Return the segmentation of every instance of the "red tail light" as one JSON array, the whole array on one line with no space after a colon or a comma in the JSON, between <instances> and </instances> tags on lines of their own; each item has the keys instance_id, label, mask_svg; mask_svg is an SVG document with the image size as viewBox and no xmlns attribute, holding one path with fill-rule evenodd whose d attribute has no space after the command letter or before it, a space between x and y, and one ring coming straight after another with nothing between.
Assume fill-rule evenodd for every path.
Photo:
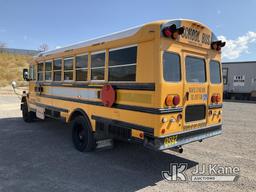
<instances>
[{"instance_id":1,"label":"red tail light","mask_svg":"<svg viewBox=\"0 0 256 192\"><path fill-rule=\"evenodd\" d=\"M221 96L218 94L216 94L211 97L211 102L214 103L219 103L221 100Z\"/></svg>"},{"instance_id":2,"label":"red tail light","mask_svg":"<svg viewBox=\"0 0 256 192\"><path fill-rule=\"evenodd\" d=\"M177 28L175 24L172 24L171 26L163 28L163 30L162 31L164 36L169 38L170 37L173 39L177 39L179 35L183 34L184 30L184 27L181 27Z\"/></svg>"},{"instance_id":3,"label":"red tail light","mask_svg":"<svg viewBox=\"0 0 256 192\"><path fill-rule=\"evenodd\" d=\"M217 51L221 51L221 48L225 46L226 42L222 42L220 39L219 41L215 41L211 43L211 48Z\"/></svg>"},{"instance_id":4,"label":"red tail light","mask_svg":"<svg viewBox=\"0 0 256 192\"><path fill-rule=\"evenodd\" d=\"M216 96L214 94L211 98L211 102L214 103L216 103Z\"/></svg>"},{"instance_id":5,"label":"red tail light","mask_svg":"<svg viewBox=\"0 0 256 192\"><path fill-rule=\"evenodd\" d=\"M221 99L220 95L216 95L216 101L218 104L221 100Z\"/></svg>"},{"instance_id":6,"label":"red tail light","mask_svg":"<svg viewBox=\"0 0 256 192\"><path fill-rule=\"evenodd\" d=\"M163 31L164 36L167 37L171 37L172 33L172 31L168 28L164 28Z\"/></svg>"},{"instance_id":7,"label":"red tail light","mask_svg":"<svg viewBox=\"0 0 256 192\"><path fill-rule=\"evenodd\" d=\"M180 97L177 95L176 94L173 98L173 105L177 106L180 102Z\"/></svg>"}]
</instances>

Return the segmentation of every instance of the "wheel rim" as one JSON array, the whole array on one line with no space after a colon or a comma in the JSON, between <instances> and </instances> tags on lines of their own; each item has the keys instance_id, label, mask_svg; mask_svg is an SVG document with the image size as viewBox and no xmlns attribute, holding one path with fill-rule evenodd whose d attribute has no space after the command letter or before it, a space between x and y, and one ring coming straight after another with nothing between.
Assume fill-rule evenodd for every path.
<instances>
[{"instance_id":1,"label":"wheel rim","mask_svg":"<svg viewBox=\"0 0 256 192\"><path fill-rule=\"evenodd\" d=\"M75 130L75 136L77 143L79 147L82 147L86 145L86 134L84 129L82 125L83 124L77 123L76 122L75 127L76 132Z\"/></svg>"}]
</instances>

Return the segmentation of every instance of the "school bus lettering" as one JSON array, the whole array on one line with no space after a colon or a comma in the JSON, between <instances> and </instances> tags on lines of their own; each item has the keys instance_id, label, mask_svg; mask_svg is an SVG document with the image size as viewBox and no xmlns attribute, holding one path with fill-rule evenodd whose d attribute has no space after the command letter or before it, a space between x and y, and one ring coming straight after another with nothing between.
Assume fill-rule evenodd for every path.
<instances>
[{"instance_id":1,"label":"school bus lettering","mask_svg":"<svg viewBox=\"0 0 256 192\"><path fill-rule=\"evenodd\" d=\"M183 20L166 20L153 22L102 37L61 48L40 53L35 57L30 65L28 78L24 73L25 80L29 80L29 92L24 92L21 102L22 115L25 122L30 122L37 118L44 119L48 117L61 120L71 125L72 132L71 139L76 149L80 151L90 151L113 143L112 139L121 139L126 141L143 143L145 147L157 150L173 149L180 148L186 144L221 134L222 130L222 78L220 74L221 68L221 59L220 50L226 43L216 39L212 42L213 32L206 26L196 21ZM216 70L213 77L210 76L209 65Z\"/></svg>"}]
</instances>

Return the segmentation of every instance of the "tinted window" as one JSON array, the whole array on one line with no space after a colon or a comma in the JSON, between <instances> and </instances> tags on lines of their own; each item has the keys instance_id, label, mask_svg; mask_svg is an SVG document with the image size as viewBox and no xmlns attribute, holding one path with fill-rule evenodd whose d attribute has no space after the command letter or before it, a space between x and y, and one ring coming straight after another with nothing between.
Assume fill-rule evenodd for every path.
<instances>
[{"instance_id":1,"label":"tinted window","mask_svg":"<svg viewBox=\"0 0 256 192\"><path fill-rule=\"evenodd\" d=\"M136 72L137 52L137 47L135 46L136 47L122 48L124 49L113 50L109 52L109 72L108 77L109 81L136 81Z\"/></svg>"},{"instance_id":2,"label":"tinted window","mask_svg":"<svg viewBox=\"0 0 256 192\"><path fill-rule=\"evenodd\" d=\"M61 71L55 71L54 74L54 81L61 81Z\"/></svg>"},{"instance_id":3,"label":"tinted window","mask_svg":"<svg viewBox=\"0 0 256 192\"><path fill-rule=\"evenodd\" d=\"M98 53L100 54L95 54L91 55L91 67L104 67L105 65L105 53Z\"/></svg>"},{"instance_id":4,"label":"tinted window","mask_svg":"<svg viewBox=\"0 0 256 192\"><path fill-rule=\"evenodd\" d=\"M78 69L80 70L76 70L76 81L86 81L87 79L87 69Z\"/></svg>"},{"instance_id":5,"label":"tinted window","mask_svg":"<svg viewBox=\"0 0 256 192\"><path fill-rule=\"evenodd\" d=\"M34 80L36 80L36 74L35 65L30 65L29 72L29 79Z\"/></svg>"},{"instance_id":6,"label":"tinted window","mask_svg":"<svg viewBox=\"0 0 256 192\"><path fill-rule=\"evenodd\" d=\"M45 80L51 80L52 78L52 62L51 61L47 61L46 63L45 61Z\"/></svg>"},{"instance_id":7,"label":"tinted window","mask_svg":"<svg viewBox=\"0 0 256 192\"><path fill-rule=\"evenodd\" d=\"M62 64L62 60L60 59L56 60L54 60L54 70L61 70Z\"/></svg>"},{"instance_id":8,"label":"tinted window","mask_svg":"<svg viewBox=\"0 0 256 192\"><path fill-rule=\"evenodd\" d=\"M37 67L37 80L39 81L43 81L43 63L39 63Z\"/></svg>"},{"instance_id":9,"label":"tinted window","mask_svg":"<svg viewBox=\"0 0 256 192\"><path fill-rule=\"evenodd\" d=\"M136 79L136 65L132 65L134 66L119 67L109 68L109 81L135 81Z\"/></svg>"},{"instance_id":10,"label":"tinted window","mask_svg":"<svg viewBox=\"0 0 256 192\"><path fill-rule=\"evenodd\" d=\"M49 61L45 63L45 71L51 71L52 69L52 62Z\"/></svg>"},{"instance_id":11,"label":"tinted window","mask_svg":"<svg viewBox=\"0 0 256 192\"><path fill-rule=\"evenodd\" d=\"M91 69L91 79L94 80L104 80L104 68L100 68L96 69Z\"/></svg>"},{"instance_id":12,"label":"tinted window","mask_svg":"<svg viewBox=\"0 0 256 192\"><path fill-rule=\"evenodd\" d=\"M91 57L91 80L104 80L104 76L105 62L105 53L100 53L96 54L92 54Z\"/></svg>"},{"instance_id":13,"label":"tinted window","mask_svg":"<svg viewBox=\"0 0 256 192\"><path fill-rule=\"evenodd\" d=\"M76 68L87 68L88 62L88 55L83 55L81 56L77 56L76 59Z\"/></svg>"},{"instance_id":14,"label":"tinted window","mask_svg":"<svg viewBox=\"0 0 256 192\"><path fill-rule=\"evenodd\" d=\"M168 52L164 52L163 57L163 72L165 81L167 81L176 82L181 80L181 73L180 58L178 54Z\"/></svg>"},{"instance_id":15,"label":"tinted window","mask_svg":"<svg viewBox=\"0 0 256 192\"><path fill-rule=\"evenodd\" d=\"M42 72L43 70L43 63L39 63L38 66L37 70L39 71L37 72Z\"/></svg>"},{"instance_id":16,"label":"tinted window","mask_svg":"<svg viewBox=\"0 0 256 192\"><path fill-rule=\"evenodd\" d=\"M77 56L76 59L76 81L86 81L87 79L87 75L88 59L88 55L80 55L82 56Z\"/></svg>"},{"instance_id":17,"label":"tinted window","mask_svg":"<svg viewBox=\"0 0 256 192\"><path fill-rule=\"evenodd\" d=\"M58 60L54 60L53 65L54 72L53 73L53 80L56 81L61 81L61 76L62 64L62 60L60 59L56 59Z\"/></svg>"},{"instance_id":18,"label":"tinted window","mask_svg":"<svg viewBox=\"0 0 256 192\"><path fill-rule=\"evenodd\" d=\"M127 48L111 51L109 53L109 66L114 66L118 65L131 64L136 63L137 55L137 47L129 47L131 48Z\"/></svg>"},{"instance_id":19,"label":"tinted window","mask_svg":"<svg viewBox=\"0 0 256 192\"><path fill-rule=\"evenodd\" d=\"M70 59L64 59L64 70L73 70L73 58L68 58Z\"/></svg>"},{"instance_id":20,"label":"tinted window","mask_svg":"<svg viewBox=\"0 0 256 192\"><path fill-rule=\"evenodd\" d=\"M205 63L204 59L192 57L188 56L187 58L186 56L186 78L188 82L200 82L198 83L206 82L206 76Z\"/></svg>"},{"instance_id":21,"label":"tinted window","mask_svg":"<svg viewBox=\"0 0 256 192\"><path fill-rule=\"evenodd\" d=\"M210 61L210 75L211 83L216 84L220 83L221 82L220 69L220 63L216 61Z\"/></svg>"}]
</instances>

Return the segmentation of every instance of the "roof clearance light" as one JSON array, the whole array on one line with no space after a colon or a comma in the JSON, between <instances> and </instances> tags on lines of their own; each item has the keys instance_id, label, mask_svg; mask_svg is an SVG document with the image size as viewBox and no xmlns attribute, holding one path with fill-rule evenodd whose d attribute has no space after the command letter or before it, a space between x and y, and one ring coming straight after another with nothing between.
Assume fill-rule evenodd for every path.
<instances>
[{"instance_id":1,"label":"roof clearance light","mask_svg":"<svg viewBox=\"0 0 256 192\"><path fill-rule=\"evenodd\" d=\"M162 32L163 32L163 34L164 36L169 38L170 37L175 40L176 39L180 36L179 35L183 34L184 30L184 27L181 27L177 28L175 24L172 25L168 27L165 27Z\"/></svg>"},{"instance_id":2,"label":"roof clearance light","mask_svg":"<svg viewBox=\"0 0 256 192\"><path fill-rule=\"evenodd\" d=\"M217 51L221 51L221 48L225 46L226 42L222 42L220 39L219 41L215 41L211 43L211 47L212 49Z\"/></svg>"}]
</instances>

